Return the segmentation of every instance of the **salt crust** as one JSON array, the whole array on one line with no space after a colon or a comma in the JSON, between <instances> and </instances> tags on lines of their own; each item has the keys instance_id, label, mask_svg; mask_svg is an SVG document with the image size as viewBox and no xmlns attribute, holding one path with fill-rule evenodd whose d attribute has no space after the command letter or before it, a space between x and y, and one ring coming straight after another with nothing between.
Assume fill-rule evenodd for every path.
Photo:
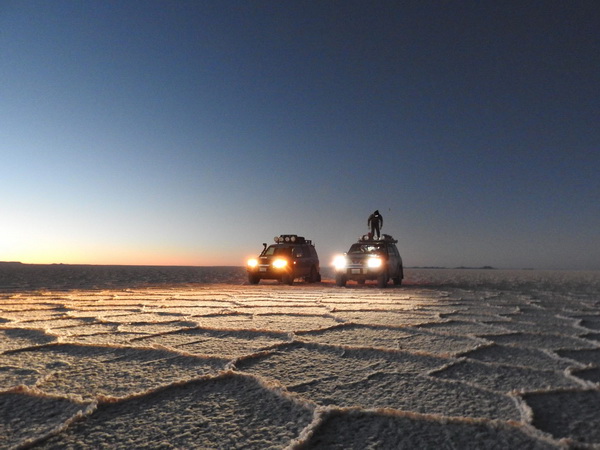
<instances>
[{"instance_id":1,"label":"salt crust","mask_svg":"<svg viewBox=\"0 0 600 450\"><path fill-rule=\"evenodd\" d=\"M305 448L600 448L600 404L599 273L408 270L405 286L380 291L370 284L339 289L330 281L315 285L285 286L273 283L250 286L243 284L243 273L230 268L192 271L106 269L101 277L86 268L85 273L63 272L54 286L49 269L33 281L22 274L0 291L0 405L0 448L188 447Z\"/></svg>"}]
</instances>

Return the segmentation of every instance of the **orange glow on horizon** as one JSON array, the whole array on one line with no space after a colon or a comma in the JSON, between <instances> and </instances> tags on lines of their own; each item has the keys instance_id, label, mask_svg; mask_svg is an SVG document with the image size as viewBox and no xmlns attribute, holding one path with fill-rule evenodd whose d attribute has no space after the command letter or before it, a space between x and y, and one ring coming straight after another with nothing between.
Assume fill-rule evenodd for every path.
<instances>
[{"instance_id":1,"label":"orange glow on horizon","mask_svg":"<svg viewBox=\"0 0 600 450\"><path fill-rule=\"evenodd\" d=\"M181 252L137 251L105 251L100 252L68 251L57 252L49 251L34 251L15 253L2 253L1 261L10 262L19 262L25 264L51 264L94 265L138 265L161 266L239 266L244 265L245 261L233 255L211 254L204 252L197 254L192 254L188 252Z\"/></svg>"}]
</instances>

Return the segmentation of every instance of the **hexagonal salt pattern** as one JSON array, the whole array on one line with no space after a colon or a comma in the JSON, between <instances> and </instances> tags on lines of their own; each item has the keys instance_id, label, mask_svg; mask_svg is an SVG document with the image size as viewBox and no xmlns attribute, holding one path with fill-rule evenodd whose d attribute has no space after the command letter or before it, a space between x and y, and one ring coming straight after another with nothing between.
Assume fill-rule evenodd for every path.
<instances>
[{"instance_id":1,"label":"hexagonal salt pattern","mask_svg":"<svg viewBox=\"0 0 600 450\"><path fill-rule=\"evenodd\" d=\"M283 448L555 448L600 447L598 412L600 385L600 274L491 271L408 270L404 286L378 290L373 284L337 288L330 279L318 284L297 283L291 287L274 282L251 286L242 283L244 272L233 268L195 270L122 269L111 267L95 280L93 267L79 275L69 268L55 282L46 270L36 280L17 279L0 296L0 448L130 448L134 447Z\"/></svg>"}]
</instances>

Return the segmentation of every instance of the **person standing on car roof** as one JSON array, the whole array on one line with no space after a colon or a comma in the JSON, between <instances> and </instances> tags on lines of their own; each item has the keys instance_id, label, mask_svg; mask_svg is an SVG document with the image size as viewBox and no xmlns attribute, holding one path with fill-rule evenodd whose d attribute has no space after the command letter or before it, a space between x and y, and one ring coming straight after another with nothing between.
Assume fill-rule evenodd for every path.
<instances>
[{"instance_id":1,"label":"person standing on car roof","mask_svg":"<svg viewBox=\"0 0 600 450\"><path fill-rule=\"evenodd\" d=\"M371 230L371 235L374 239L376 234L378 240L380 237L380 230L383 225L383 218L377 209L376 211L369 216L368 221L368 226Z\"/></svg>"}]
</instances>

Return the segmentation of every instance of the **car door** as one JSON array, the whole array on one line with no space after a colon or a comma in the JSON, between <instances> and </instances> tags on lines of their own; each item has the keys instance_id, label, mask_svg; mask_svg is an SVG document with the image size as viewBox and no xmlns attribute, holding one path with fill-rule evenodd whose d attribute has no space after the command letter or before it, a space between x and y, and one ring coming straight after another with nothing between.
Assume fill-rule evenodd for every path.
<instances>
[{"instance_id":1,"label":"car door","mask_svg":"<svg viewBox=\"0 0 600 450\"><path fill-rule=\"evenodd\" d=\"M293 258L295 269L295 276L298 277L307 276L309 268L308 266L309 256L308 248L307 250L304 245L299 245L294 248L293 253Z\"/></svg>"},{"instance_id":2,"label":"car door","mask_svg":"<svg viewBox=\"0 0 600 450\"><path fill-rule=\"evenodd\" d=\"M397 249L394 245L390 245L388 250L389 258L389 273L391 277L397 276L399 275L400 259L399 253Z\"/></svg>"}]
</instances>

